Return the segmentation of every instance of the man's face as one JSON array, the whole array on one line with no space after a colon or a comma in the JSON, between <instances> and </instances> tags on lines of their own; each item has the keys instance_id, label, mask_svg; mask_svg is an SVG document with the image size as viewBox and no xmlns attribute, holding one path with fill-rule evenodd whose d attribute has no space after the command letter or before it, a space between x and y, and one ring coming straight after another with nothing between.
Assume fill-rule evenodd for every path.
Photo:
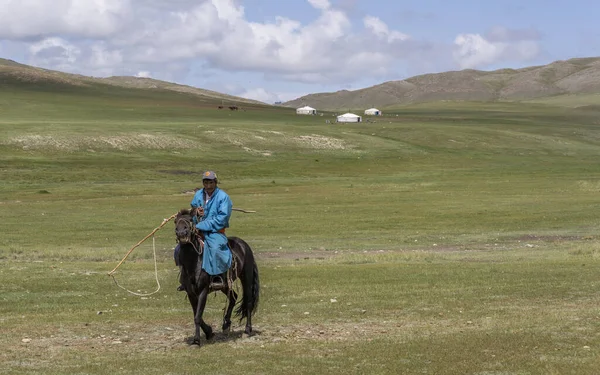
<instances>
[{"instance_id":1,"label":"man's face","mask_svg":"<svg viewBox=\"0 0 600 375\"><path fill-rule=\"evenodd\" d=\"M214 191L216 187L216 180L212 180L204 179L203 181L203 185L205 192L209 193L207 194L212 194Z\"/></svg>"}]
</instances>

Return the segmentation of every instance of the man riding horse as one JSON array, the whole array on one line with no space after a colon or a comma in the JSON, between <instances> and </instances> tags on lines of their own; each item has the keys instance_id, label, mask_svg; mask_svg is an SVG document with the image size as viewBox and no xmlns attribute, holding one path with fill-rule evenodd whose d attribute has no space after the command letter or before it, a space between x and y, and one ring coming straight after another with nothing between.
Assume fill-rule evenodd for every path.
<instances>
[{"instance_id":1,"label":"man riding horse","mask_svg":"<svg viewBox=\"0 0 600 375\"><path fill-rule=\"evenodd\" d=\"M222 290L227 279L226 274L232 263L232 256L225 233L225 228L228 228L233 206L230 198L225 191L217 187L218 182L217 175L212 171L205 171L203 175L203 188L196 192L191 202L192 211L194 215L193 222L204 244L202 267L211 277L211 290ZM179 258L180 244L174 248L174 257L176 265L179 266ZM178 288L179 291L185 290L181 284Z\"/></svg>"}]
</instances>

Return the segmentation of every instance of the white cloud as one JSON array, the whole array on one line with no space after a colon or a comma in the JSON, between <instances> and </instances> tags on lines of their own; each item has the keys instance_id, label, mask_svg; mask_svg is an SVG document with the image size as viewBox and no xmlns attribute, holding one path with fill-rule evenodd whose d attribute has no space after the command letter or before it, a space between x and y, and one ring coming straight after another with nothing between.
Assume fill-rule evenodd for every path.
<instances>
[{"instance_id":1,"label":"white cloud","mask_svg":"<svg viewBox=\"0 0 600 375\"><path fill-rule=\"evenodd\" d=\"M242 4L252 4L248 1L234 0L0 0L0 48L21 49L28 60L22 62L75 73L98 76L117 75L144 75L152 73L152 77L183 83L192 70L196 78L202 76L202 83L212 79L198 72L257 75L261 79L338 85L377 80L396 79L405 72L422 73L459 66L463 68L482 67L508 60L523 61L536 57L540 52L539 33L532 29L517 30L495 27L485 34L467 33L458 35L453 43L431 43L418 40L388 25L377 16L361 14L362 25L356 25L346 9L355 8L352 0L345 1L347 8L340 8L341 1L304 0L317 14L314 19L302 22L292 16L281 16L262 22L250 21ZM267 102L286 101L303 93L277 94L264 88L248 89L237 88L236 94Z\"/></svg>"},{"instance_id":2,"label":"white cloud","mask_svg":"<svg viewBox=\"0 0 600 375\"><path fill-rule=\"evenodd\" d=\"M126 0L58 0L51 2L40 0L0 0L0 5L11 11L0 14L0 37L8 40L39 38L44 41L60 38L64 42L70 44L71 48L55 49L54 59L42 59L39 52L32 51L30 63L42 64L48 68L69 67L70 71L81 73L89 72L105 74L127 71L154 71L153 66L175 62L188 65L203 60L209 68L237 72L265 72L267 76L309 82L318 81L338 82L348 80L357 74L372 74L375 64L384 64L375 70L393 71L394 57L403 51L398 44L406 40L406 35L390 28L377 17L365 17L365 29L356 31L347 15L326 0L306 0L319 14L312 22L304 23L284 16L268 22L252 22L247 20L244 8L237 0L175 0L168 8L164 2L153 0L140 1Z\"/></svg>"},{"instance_id":3,"label":"white cloud","mask_svg":"<svg viewBox=\"0 0 600 375\"><path fill-rule=\"evenodd\" d=\"M285 102L303 96L307 94L306 92L275 92L262 88L254 88L232 93L235 95L246 98L260 101L265 103L272 104L278 102Z\"/></svg>"},{"instance_id":4,"label":"white cloud","mask_svg":"<svg viewBox=\"0 0 600 375\"><path fill-rule=\"evenodd\" d=\"M151 73L147 71L139 71L136 75L135 73L135 77L145 78L149 78L151 77Z\"/></svg>"},{"instance_id":5,"label":"white cloud","mask_svg":"<svg viewBox=\"0 0 600 375\"><path fill-rule=\"evenodd\" d=\"M366 16L363 20L365 27L379 37L385 39L390 43L396 40L405 40L409 38L409 35L396 31L390 31L387 25L382 21L378 18L373 16Z\"/></svg>"},{"instance_id":6,"label":"white cloud","mask_svg":"<svg viewBox=\"0 0 600 375\"><path fill-rule=\"evenodd\" d=\"M93 76L105 76L117 74L122 75L124 71L122 67L123 59L121 51L113 49L106 44L102 42L90 44L77 44L62 38L54 37L50 37L28 45L29 59L28 63L38 66L69 72L83 74ZM135 68L131 67L128 71Z\"/></svg>"},{"instance_id":7,"label":"white cloud","mask_svg":"<svg viewBox=\"0 0 600 375\"><path fill-rule=\"evenodd\" d=\"M238 95L239 96L250 99L256 100L267 103L273 103L279 100L275 93L269 92L263 88L255 88L253 89L247 90Z\"/></svg>"},{"instance_id":8,"label":"white cloud","mask_svg":"<svg viewBox=\"0 0 600 375\"><path fill-rule=\"evenodd\" d=\"M308 0L309 2L314 8L322 10L326 10L330 8L331 6L330 2L327 0Z\"/></svg>"},{"instance_id":9,"label":"white cloud","mask_svg":"<svg viewBox=\"0 0 600 375\"><path fill-rule=\"evenodd\" d=\"M76 46L63 39L56 37L52 37L40 41L31 45L29 48L33 61L40 65L45 65L56 66L57 68L69 70L72 65L76 63L81 54L81 50Z\"/></svg>"},{"instance_id":10,"label":"white cloud","mask_svg":"<svg viewBox=\"0 0 600 375\"><path fill-rule=\"evenodd\" d=\"M456 37L454 41L455 48L453 54L455 60L461 69L476 68L481 68L502 62L511 61L529 61L539 56L541 49L538 42L533 40L515 40L515 37L509 37L509 32L505 30L496 29L494 38L489 39L479 34L461 34Z\"/></svg>"},{"instance_id":11,"label":"white cloud","mask_svg":"<svg viewBox=\"0 0 600 375\"><path fill-rule=\"evenodd\" d=\"M479 34L461 34L456 37L454 42L457 48L454 52L454 57L461 68L474 68L479 66L492 64L494 62L501 56L505 47L501 44L495 44L488 41Z\"/></svg>"},{"instance_id":12,"label":"white cloud","mask_svg":"<svg viewBox=\"0 0 600 375\"><path fill-rule=\"evenodd\" d=\"M0 0L0 39L25 39L51 37L60 35L90 38L100 38L114 35L125 25L124 20L132 16L130 0L56 0L52 1L42 0Z\"/></svg>"},{"instance_id":13,"label":"white cloud","mask_svg":"<svg viewBox=\"0 0 600 375\"><path fill-rule=\"evenodd\" d=\"M111 48L103 43L98 43L93 45L89 49L89 64L91 68L107 68L116 67L123 63L123 57L121 51Z\"/></svg>"},{"instance_id":14,"label":"white cloud","mask_svg":"<svg viewBox=\"0 0 600 375\"><path fill-rule=\"evenodd\" d=\"M238 21L243 20L244 12L244 8L240 6L237 6L235 2L231 0L214 0L210 2L216 9L219 19L225 20L233 24Z\"/></svg>"}]
</instances>

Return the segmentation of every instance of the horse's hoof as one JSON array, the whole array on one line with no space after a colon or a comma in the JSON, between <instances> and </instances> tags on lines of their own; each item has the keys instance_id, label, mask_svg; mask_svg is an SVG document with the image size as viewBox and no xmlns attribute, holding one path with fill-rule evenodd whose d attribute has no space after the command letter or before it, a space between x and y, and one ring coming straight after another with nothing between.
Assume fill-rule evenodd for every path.
<instances>
[{"instance_id":1,"label":"horse's hoof","mask_svg":"<svg viewBox=\"0 0 600 375\"><path fill-rule=\"evenodd\" d=\"M247 326L244 332L245 334L249 336L253 336L255 334L252 332L252 328L249 328Z\"/></svg>"},{"instance_id":2,"label":"horse's hoof","mask_svg":"<svg viewBox=\"0 0 600 375\"><path fill-rule=\"evenodd\" d=\"M193 338L190 343L190 345L195 345L200 346L200 339L198 338Z\"/></svg>"},{"instance_id":3,"label":"horse's hoof","mask_svg":"<svg viewBox=\"0 0 600 375\"><path fill-rule=\"evenodd\" d=\"M230 330L231 322L223 324L222 329L222 330L224 333L228 333Z\"/></svg>"},{"instance_id":4,"label":"horse's hoof","mask_svg":"<svg viewBox=\"0 0 600 375\"><path fill-rule=\"evenodd\" d=\"M206 339L209 340L213 338L214 337L214 333L212 331L212 330L206 333Z\"/></svg>"}]
</instances>

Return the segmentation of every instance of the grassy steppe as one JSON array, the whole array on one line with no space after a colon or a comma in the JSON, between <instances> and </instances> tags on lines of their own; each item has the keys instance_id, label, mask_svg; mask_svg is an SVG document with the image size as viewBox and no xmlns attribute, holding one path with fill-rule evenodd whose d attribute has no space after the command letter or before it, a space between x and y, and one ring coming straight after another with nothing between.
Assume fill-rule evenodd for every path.
<instances>
[{"instance_id":1,"label":"grassy steppe","mask_svg":"<svg viewBox=\"0 0 600 375\"><path fill-rule=\"evenodd\" d=\"M597 239L600 183L600 114L593 109L581 110L535 104L500 103L494 104L445 103L400 107L368 124L325 124L332 115L299 117L289 109L248 106L240 111L217 110L215 101L198 102L192 95L98 86L79 87L5 82L0 88L0 278L1 303L0 373L66 373L239 373L242 368L258 373L596 374L600 344L597 287L600 243ZM170 224L155 237L161 291L145 299L122 292L106 275L129 248L178 209L189 206L190 190L200 185L201 171L215 169L236 207L258 211L253 214L234 213L229 234L244 237L256 250L261 268L263 300L255 322L259 335L249 338L233 333L199 349L186 346L184 338L192 333L191 310L183 296L175 292L177 272L170 259L174 238ZM155 288L152 241L147 241L118 272L119 282L134 290L151 291ZM217 329L224 300L219 296L209 299L208 321Z\"/></svg>"}]
</instances>

